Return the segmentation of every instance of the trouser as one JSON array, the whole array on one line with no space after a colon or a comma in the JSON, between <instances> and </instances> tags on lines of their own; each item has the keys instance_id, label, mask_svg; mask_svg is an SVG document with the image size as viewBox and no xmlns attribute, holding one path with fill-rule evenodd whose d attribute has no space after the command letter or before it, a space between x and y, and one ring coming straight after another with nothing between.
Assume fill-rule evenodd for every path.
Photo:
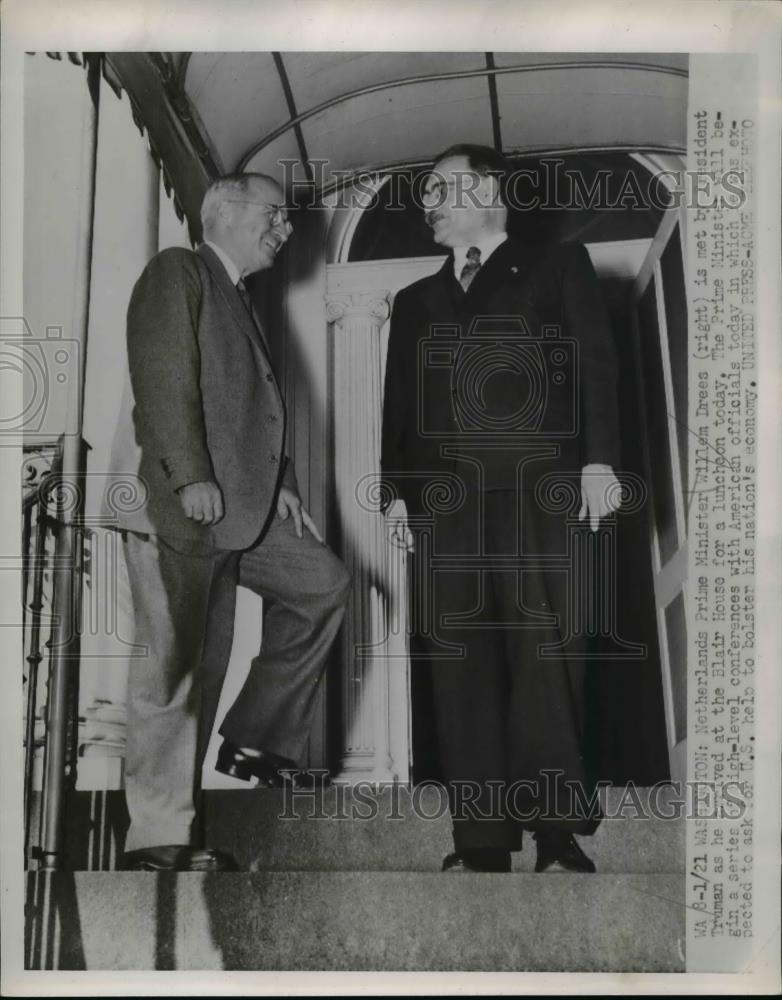
<instances>
[{"instance_id":1,"label":"trouser","mask_svg":"<svg viewBox=\"0 0 782 1000\"><path fill-rule=\"evenodd\" d=\"M150 846L191 843L198 836L193 827L201 768L232 646L236 583L249 587L265 599L263 641L243 687L223 722L221 733L238 746L268 750L297 761L305 746L313 718L318 684L343 615L349 587L349 575L339 559L305 530L300 540L295 534L293 519L275 517L259 543L244 552L229 552L160 537L125 533L125 550L136 623L136 641L146 652L130 659L127 707L126 797L131 821L125 847L128 851Z\"/></svg>"},{"instance_id":2,"label":"trouser","mask_svg":"<svg viewBox=\"0 0 782 1000\"><path fill-rule=\"evenodd\" d=\"M588 807L595 788L587 778L582 749L583 713L583 663L562 659L555 650L562 636L559 604L568 587L539 568L522 569L521 514L516 491L496 491L470 495L458 510L435 516L431 559L417 552L412 601L432 609L423 616L429 624L419 636L431 664L434 705L440 756L449 796L456 849L491 847L519 850L523 829L561 829L591 834L600 820Z\"/></svg>"}]
</instances>

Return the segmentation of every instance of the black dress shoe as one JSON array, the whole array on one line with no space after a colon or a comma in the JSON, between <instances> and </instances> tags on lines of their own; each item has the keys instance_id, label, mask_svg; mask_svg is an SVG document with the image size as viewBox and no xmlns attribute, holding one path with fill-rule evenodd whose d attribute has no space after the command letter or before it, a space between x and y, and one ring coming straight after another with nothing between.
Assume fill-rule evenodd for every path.
<instances>
[{"instance_id":1,"label":"black dress shoe","mask_svg":"<svg viewBox=\"0 0 782 1000\"><path fill-rule=\"evenodd\" d=\"M124 854L121 865L122 870L155 872L166 871L217 872L238 871L238 866L231 856L218 850L206 848L197 848L186 845L164 845L135 850Z\"/></svg>"},{"instance_id":2,"label":"black dress shoe","mask_svg":"<svg viewBox=\"0 0 782 1000\"><path fill-rule=\"evenodd\" d=\"M280 788L293 782L292 773L298 771L297 765L291 760L274 754L261 751L258 755L248 755L225 738L219 750L215 769L223 774L246 781L256 780L261 787Z\"/></svg>"},{"instance_id":3,"label":"black dress shoe","mask_svg":"<svg viewBox=\"0 0 782 1000\"><path fill-rule=\"evenodd\" d=\"M545 871L553 865L557 864L565 870L580 873L594 873L596 869L594 864L581 849L572 834L559 830L539 831L534 834L537 850L535 869L537 873Z\"/></svg>"},{"instance_id":4,"label":"black dress shoe","mask_svg":"<svg viewBox=\"0 0 782 1000\"><path fill-rule=\"evenodd\" d=\"M506 873L511 871L511 860L510 851L497 848L472 848L449 854L444 860L441 871L446 872L472 872L495 873Z\"/></svg>"}]
</instances>

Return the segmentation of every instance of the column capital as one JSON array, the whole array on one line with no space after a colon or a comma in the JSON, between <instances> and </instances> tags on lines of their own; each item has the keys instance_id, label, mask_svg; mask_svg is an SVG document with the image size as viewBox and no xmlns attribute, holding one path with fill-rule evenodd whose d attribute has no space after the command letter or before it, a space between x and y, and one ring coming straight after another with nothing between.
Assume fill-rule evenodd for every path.
<instances>
[{"instance_id":1,"label":"column capital","mask_svg":"<svg viewBox=\"0 0 782 1000\"><path fill-rule=\"evenodd\" d=\"M385 289L380 291L331 294L326 296L326 316L328 322L341 325L347 320L363 320L375 325L379 326L388 319L390 312L391 293Z\"/></svg>"}]
</instances>

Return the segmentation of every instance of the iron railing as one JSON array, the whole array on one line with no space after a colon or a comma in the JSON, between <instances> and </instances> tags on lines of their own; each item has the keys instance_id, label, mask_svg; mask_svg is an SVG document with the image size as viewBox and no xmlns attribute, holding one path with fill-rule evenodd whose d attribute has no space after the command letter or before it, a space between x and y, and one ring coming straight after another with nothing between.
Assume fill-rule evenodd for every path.
<instances>
[{"instance_id":1,"label":"iron railing","mask_svg":"<svg viewBox=\"0 0 782 1000\"><path fill-rule=\"evenodd\" d=\"M47 870L59 868L62 864L65 799L68 790L75 787L78 738L78 697L84 538L82 489L70 478L66 483L62 471L63 443L24 446L23 501L23 571L22 588L24 660L24 834L25 852L29 867Z\"/></svg>"}]
</instances>

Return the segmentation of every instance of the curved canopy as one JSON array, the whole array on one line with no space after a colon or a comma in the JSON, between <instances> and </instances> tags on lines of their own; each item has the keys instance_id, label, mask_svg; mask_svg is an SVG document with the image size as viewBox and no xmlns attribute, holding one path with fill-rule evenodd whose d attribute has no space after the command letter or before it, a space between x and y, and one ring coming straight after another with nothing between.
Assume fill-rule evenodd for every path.
<instances>
[{"instance_id":1,"label":"curved canopy","mask_svg":"<svg viewBox=\"0 0 782 1000\"><path fill-rule=\"evenodd\" d=\"M279 158L307 161L327 159L326 173L430 161L443 148L459 140L495 145L510 153L576 149L634 148L680 150L685 145L687 78L687 55L612 54L414 53L193 53L187 61L183 87L225 168L279 172Z\"/></svg>"},{"instance_id":2,"label":"curved canopy","mask_svg":"<svg viewBox=\"0 0 782 1000\"><path fill-rule=\"evenodd\" d=\"M509 154L620 150L681 152L686 144L687 54L355 52L281 52L105 53L104 71L112 84L127 89L139 122L145 126L181 208L188 214L193 234L198 231L198 209L204 188L215 175L240 170L266 171L290 183L311 181L321 193L358 172L430 163L440 150L456 142L486 143Z\"/></svg>"}]
</instances>

